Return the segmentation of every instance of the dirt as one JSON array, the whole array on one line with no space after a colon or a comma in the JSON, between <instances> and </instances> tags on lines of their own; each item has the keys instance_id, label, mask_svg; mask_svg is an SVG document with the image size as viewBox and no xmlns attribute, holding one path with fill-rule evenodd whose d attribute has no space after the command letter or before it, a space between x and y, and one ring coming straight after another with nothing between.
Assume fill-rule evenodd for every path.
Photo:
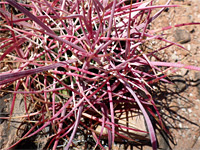
<instances>
[{"instance_id":1,"label":"dirt","mask_svg":"<svg viewBox=\"0 0 200 150\"><path fill-rule=\"evenodd\" d=\"M200 115L199 111L200 107L200 72L196 71L189 70L183 69L179 69L174 73L169 74L168 79L172 81L173 84L164 84L157 88L157 92L155 95L155 100L159 105L163 119L171 134L169 137L165 138L159 134L157 135L159 142L159 149L166 150L172 149L173 150L200 150ZM157 56L163 60L161 61L172 62L176 62L183 64L196 66L200 66L200 37L199 39L200 31L200 25L192 25L180 27L173 27L174 25L195 22L200 22L200 0L172 0L171 5L179 5L179 7L166 9L164 13L163 13L151 24L151 29L157 30L168 26L172 26L173 28L169 30L161 31L160 34L165 34L165 38L166 38L170 41L176 42L183 46L185 50L177 46L173 46L159 52L158 52ZM117 144L115 150L125 149L152 150L151 146L143 146L145 145L131 147L130 144L128 147ZM158 49L166 44L165 42L155 41L151 46ZM165 4L168 0L157 0L156 4Z\"/></svg>"},{"instance_id":2,"label":"dirt","mask_svg":"<svg viewBox=\"0 0 200 150\"><path fill-rule=\"evenodd\" d=\"M159 149L166 150L172 149L173 150L200 150L200 115L199 111L200 107L200 72L196 71L189 70L183 69L179 69L174 73L169 74L168 79L174 84L165 84L157 87L157 92L154 97L155 100L159 105L163 119L170 132L169 137L163 136L166 138L163 138L162 134L156 134L159 141ZM192 25L180 27L173 27L174 25L195 22L200 22L200 0L172 0L171 5L179 5L179 7L166 9L152 24L151 29L157 30L168 26L172 26L173 28L169 30L161 31L160 34L165 34L165 38L166 38L170 41L176 42L182 45L185 49L185 50L177 46L173 46L159 52L158 52L157 56L163 61L170 62L176 62L183 64L196 66L200 66L200 37L199 39L200 31L200 25ZM131 147L130 145L126 147L125 145L121 145L117 144L115 148L117 150L121 149L152 150L151 146L143 146L145 145ZM164 42L156 41L149 46L158 49L167 44ZM165 4L168 0L157 0L156 4Z\"/></svg>"},{"instance_id":3,"label":"dirt","mask_svg":"<svg viewBox=\"0 0 200 150\"><path fill-rule=\"evenodd\" d=\"M178 69L175 74L171 74L169 78L173 81L174 85L167 85L168 91L166 97L166 101L168 108L163 106L163 113L165 113L165 121L169 128L173 136L174 145L172 142L169 142L172 149L175 150L191 150L189 149L198 150L200 147L200 115L199 111L200 105L200 72L194 71L188 71L185 69ZM200 25L192 25L188 26L173 28L168 31L164 31L163 34L166 34L167 38L168 39L179 43L188 50L184 50L176 46L171 47L160 52L160 58L164 58L162 59L169 62L177 62L189 65L200 66L200 50L199 52L200 44ZM172 26L178 24L194 22L200 22L200 9L199 0L173 0L171 4L180 5L180 7L172 8L167 9L156 21L152 26L155 30L164 26ZM164 4L167 0L160 0L158 4Z\"/></svg>"}]
</instances>

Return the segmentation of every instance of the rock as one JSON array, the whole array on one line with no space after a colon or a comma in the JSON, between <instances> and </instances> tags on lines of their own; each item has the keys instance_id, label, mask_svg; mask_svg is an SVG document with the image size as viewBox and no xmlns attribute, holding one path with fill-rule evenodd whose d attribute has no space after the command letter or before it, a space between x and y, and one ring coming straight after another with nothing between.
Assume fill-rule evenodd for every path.
<instances>
[{"instance_id":1,"label":"rock","mask_svg":"<svg viewBox=\"0 0 200 150\"><path fill-rule=\"evenodd\" d=\"M0 149L6 149L19 140L24 132L26 126L22 125L21 126L22 120L21 118L13 118L10 120L4 120L3 123L0 124ZM25 109L23 101L23 96L19 94L17 94L15 102L15 106L12 117L16 117L24 114L25 113ZM3 114L9 114L12 101L12 94L9 94L0 99L0 101L7 101L8 103L7 105L3 105L3 107L5 107L3 112L5 113Z\"/></svg>"},{"instance_id":2,"label":"rock","mask_svg":"<svg viewBox=\"0 0 200 150\"><path fill-rule=\"evenodd\" d=\"M183 29L177 29L176 31L175 29L174 37L176 41L177 42L181 42L179 43L183 44L187 43L191 41L191 37L189 32L187 30Z\"/></svg>"},{"instance_id":3,"label":"rock","mask_svg":"<svg viewBox=\"0 0 200 150\"><path fill-rule=\"evenodd\" d=\"M24 118L18 116L21 116L25 114L26 114L24 100L24 96L21 94L17 94L16 96L14 108L12 116L13 118L6 120L8 119L0 119L0 149L7 149L21 139L21 138L26 131L28 127L26 123L24 123ZM39 135L33 139L29 138L19 143L14 149L36 149L38 145L39 149L46 144L47 140L44 135ZM10 110L13 98L13 96L12 94L8 94L1 98L0 99L0 110L1 112L0 117L9 117ZM29 106L31 104L27 97L27 106ZM37 145L33 142L37 141ZM29 112L30 111L32 110L30 106ZM30 141L25 141L28 140Z\"/></svg>"},{"instance_id":4,"label":"rock","mask_svg":"<svg viewBox=\"0 0 200 150\"><path fill-rule=\"evenodd\" d=\"M200 95L200 73L198 72L196 72L195 75L195 81L198 93L199 97Z\"/></svg>"},{"instance_id":5,"label":"rock","mask_svg":"<svg viewBox=\"0 0 200 150\"><path fill-rule=\"evenodd\" d=\"M131 128L138 129L142 131L148 132L144 117L143 116L142 114L136 111L132 111L127 109L127 111L125 112L119 112L115 113L115 117L120 118L117 123L117 119L115 120L117 124L125 126ZM119 127L118 129L116 126L115 130L124 136L125 136L138 142L139 143L135 143L136 145L138 144L142 146L142 149L153 149L150 147L148 147L149 141L150 143L150 138L148 133L137 132L137 131L123 129ZM156 128L156 136L158 144L159 149L162 150L168 150L170 149L168 145L169 145L168 137L167 137L166 133L162 130L158 131ZM124 141L122 137L118 136L115 133L115 142L118 143L123 143ZM102 138L102 139L106 139L108 138L107 131L104 127ZM96 130L97 135L99 135L101 131L101 127L100 125L96 128L95 132ZM133 142L128 140L127 140L128 143Z\"/></svg>"},{"instance_id":6,"label":"rock","mask_svg":"<svg viewBox=\"0 0 200 150\"><path fill-rule=\"evenodd\" d=\"M6 109L8 104L7 101L9 98L10 100L10 95L7 95L2 98L0 98L0 117L5 117L9 114L8 113ZM2 119L0 119L0 124L2 124L4 120Z\"/></svg>"},{"instance_id":7,"label":"rock","mask_svg":"<svg viewBox=\"0 0 200 150\"><path fill-rule=\"evenodd\" d=\"M171 111L175 112L178 112L180 109L179 104L176 102L172 101L169 105L169 109L171 113Z\"/></svg>"},{"instance_id":8,"label":"rock","mask_svg":"<svg viewBox=\"0 0 200 150\"><path fill-rule=\"evenodd\" d=\"M158 142L158 146L159 148L157 149L162 150L171 150L171 149L169 145L169 139L166 133L162 130L156 130L156 133Z\"/></svg>"},{"instance_id":9,"label":"rock","mask_svg":"<svg viewBox=\"0 0 200 150\"><path fill-rule=\"evenodd\" d=\"M118 118L120 118L115 120L116 124L122 125L131 128L141 130L147 132L148 132L146 126L144 118L142 114L141 113L127 110L128 111L122 112L115 112L115 117ZM116 126L115 130L124 136L128 137L129 138L134 140L135 141L144 141L148 143L150 139L148 133L134 131L132 130L126 129L119 127L118 129ZM105 127L103 131L102 139L107 139L108 137L107 133L107 129ZM118 142L122 142L126 139L124 139L116 134L115 141ZM101 125L99 125L96 129L96 133L99 135L101 131ZM129 142L131 142L130 140Z\"/></svg>"},{"instance_id":10,"label":"rock","mask_svg":"<svg viewBox=\"0 0 200 150\"><path fill-rule=\"evenodd\" d=\"M176 76L174 76L170 77L171 81L174 83L173 90L173 91L178 93L182 92L187 88L187 84L183 77L184 76L178 75Z\"/></svg>"}]
</instances>

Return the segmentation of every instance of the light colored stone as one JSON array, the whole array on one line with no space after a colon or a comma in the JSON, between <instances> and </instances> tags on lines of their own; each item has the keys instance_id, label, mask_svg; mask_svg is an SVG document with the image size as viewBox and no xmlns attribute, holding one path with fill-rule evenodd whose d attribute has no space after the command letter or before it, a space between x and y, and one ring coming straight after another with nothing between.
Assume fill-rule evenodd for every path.
<instances>
[{"instance_id":1,"label":"light colored stone","mask_svg":"<svg viewBox=\"0 0 200 150\"><path fill-rule=\"evenodd\" d=\"M147 132L147 128L146 127L144 118L142 114L133 112L125 112L121 113L116 113L116 118L120 118L118 119L116 119L116 123L120 125L122 125L131 128ZM125 136L135 141L138 140L149 140L149 138L148 133L145 133L122 128L119 127L118 129L116 126L115 130L124 136ZM103 139L107 139L108 137L107 133L107 129L105 128L104 127L103 134ZM121 142L124 139L116 134L115 141ZM100 124L96 129L96 133L99 134L100 134L102 126L101 128Z\"/></svg>"},{"instance_id":2,"label":"light colored stone","mask_svg":"<svg viewBox=\"0 0 200 150\"><path fill-rule=\"evenodd\" d=\"M0 140L2 143L0 144L0 148L2 149L6 149L13 144L19 140L23 133L25 129L25 127L24 125L20 126L21 125L22 119L20 118L13 118L10 120L5 120L0 126ZM15 117L23 115L25 113L24 104L22 95L18 94L17 95L15 101L15 106L14 108L12 117ZM8 102L9 102L9 107L8 105L7 113L10 113L10 110L13 98L12 99L12 94L10 94L5 96ZM4 96L3 98L0 100L4 100ZM20 130L19 128L20 127Z\"/></svg>"},{"instance_id":3,"label":"light colored stone","mask_svg":"<svg viewBox=\"0 0 200 150\"><path fill-rule=\"evenodd\" d=\"M192 113L192 110L190 109L187 110L189 111L187 112Z\"/></svg>"}]
</instances>

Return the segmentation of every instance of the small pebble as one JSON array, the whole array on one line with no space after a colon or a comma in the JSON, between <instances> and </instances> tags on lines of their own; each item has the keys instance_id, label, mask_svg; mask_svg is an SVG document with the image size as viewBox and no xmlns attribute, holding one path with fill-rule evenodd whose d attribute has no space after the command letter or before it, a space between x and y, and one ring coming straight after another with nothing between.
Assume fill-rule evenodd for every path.
<instances>
[{"instance_id":1,"label":"small pebble","mask_svg":"<svg viewBox=\"0 0 200 150\"><path fill-rule=\"evenodd\" d=\"M191 113L193 111L190 109L188 109L188 112Z\"/></svg>"},{"instance_id":2,"label":"small pebble","mask_svg":"<svg viewBox=\"0 0 200 150\"><path fill-rule=\"evenodd\" d=\"M180 44L184 44L187 43L191 41L190 33L186 30L182 29L177 29L176 31L175 29L174 37L176 41L182 43Z\"/></svg>"},{"instance_id":3,"label":"small pebble","mask_svg":"<svg viewBox=\"0 0 200 150\"><path fill-rule=\"evenodd\" d=\"M199 109L198 105L195 105L195 109L198 110Z\"/></svg>"},{"instance_id":4,"label":"small pebble","mask_svg":"<svg viewBox=\"0 0 200 150\"><path fill-rule=\"evenodd\" d=\"M189 50L191 50L191 45L189 43L187 46L187 50L191 51Z\"/></svg>"},{"instance_id":5,"label":"small pebble","mask_svg":"<svg viewBox=\"0 0 200 150\"><path fill-rule=\"evenodd\" d=\"M186 109L184 108L182 108L182 111L186 112Z\"/></svg>"}]
</instances>

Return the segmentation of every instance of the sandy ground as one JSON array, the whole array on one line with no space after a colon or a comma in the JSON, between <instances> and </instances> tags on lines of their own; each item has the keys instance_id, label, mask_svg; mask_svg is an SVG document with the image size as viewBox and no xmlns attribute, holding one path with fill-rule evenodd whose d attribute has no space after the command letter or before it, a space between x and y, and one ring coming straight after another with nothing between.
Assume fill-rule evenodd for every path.
<instances>
[{"instance_id":1,"label":"sandy ground","mask_svg":"<svg viewBox=\"0 0 200 150\"><path fill-rule=\"evenodd\" d=\"M169 128L174 138L175 145L171 143L171 148L174 150L196 150L200 149L200 115L199 111L200 105L200 72L194 71L188 71L184 69L179 69L176 73L174 77L171 77L175 84L174 87L169 86L168 88L171 89L171 94L167 95L167 102L169 107L166 110L163 106L163 112L167 113L164 118L165 118ZM168 31L163 32L169 40L177 41L177 35L182 29L183 33L181 35L184 41L184 37L189 35L191 40L186 42L182 45L188 50L184 50L175 46L160 52L160 57L169 62L178 62L189 65L200 66L200 50L199 52L200 44L200 25L191 25L193 26L188 26L176 28L173 28ZM172 4L177 4L181 7L174 8L170 8L165 12L160 17L152 27L156 29L165 26L172 26L178 24L193 22L200 22L200 0L172 0ZM164 4L167 0L159 0L159 4Z\"/></svg>"}]
</instances>

